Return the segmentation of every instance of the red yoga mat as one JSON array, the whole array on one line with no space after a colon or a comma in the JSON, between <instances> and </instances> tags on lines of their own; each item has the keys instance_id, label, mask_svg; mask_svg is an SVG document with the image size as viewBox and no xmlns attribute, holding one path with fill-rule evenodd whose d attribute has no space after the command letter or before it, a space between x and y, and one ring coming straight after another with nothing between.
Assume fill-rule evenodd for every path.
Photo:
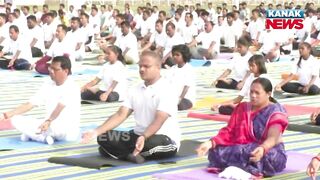
<instances>
[{"instance_id":1,"label":"red yoga mat","mask_svg":"<svg viewBox=\"0 0 320 180\"><path fill-rule=\"evenodd\" d=\"M309 114L310 115L318 109L317 107L312 107L297 105L286 105L288 104L284 105L285 109L287 110L288 116L292 116L303 115Z\"/></svg>"},{"instance_id":2,"label":"red yoga mat","mask_svg":"<svg viewBox=\"0 0 320 180\"><path fill-rule=\"evenodd\" d=\"M230 118L230 116L229 115L213 114L207 114L197 113L192 112L188 113L187 117L196 118L207 120L212 120L219 121L228 122Z\"/></svg>"},{"instance_id":3,"label":"red yoga mat","mask_svg":"<svg viewBox=\"0 0 320 180\"><path fill-rule=\"evenodd\" d=\"M12 126L11 121L0 121L0 130L7 130L14 129L13 124Z\"/></svg>"}]
</instances>

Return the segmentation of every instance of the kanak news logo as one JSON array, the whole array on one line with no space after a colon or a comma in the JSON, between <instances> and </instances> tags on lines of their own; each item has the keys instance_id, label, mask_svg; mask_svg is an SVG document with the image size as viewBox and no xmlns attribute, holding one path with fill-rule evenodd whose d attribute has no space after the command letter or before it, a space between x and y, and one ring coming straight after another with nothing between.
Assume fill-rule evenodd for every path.
<instances>
[{"instance_id":1,"label":"kanak news logo","mask_svg":"<svg viewBox=\"0 0 320 180\"><path fill-rule=\"evenodd\" d=\"M303 28L304 12L303 10L267 10L265 26L266 26L266 29L301 29Z\"/></svg>"}]
</instances>

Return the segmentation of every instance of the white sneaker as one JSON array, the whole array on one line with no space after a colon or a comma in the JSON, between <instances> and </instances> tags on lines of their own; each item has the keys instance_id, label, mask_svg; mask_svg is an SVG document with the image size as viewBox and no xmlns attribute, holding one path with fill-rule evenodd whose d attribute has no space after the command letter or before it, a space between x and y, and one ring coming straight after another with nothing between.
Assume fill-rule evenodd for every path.
<instances>
[{"instance_id":1,"label":"white sneaker","mask_svg":"<svg viewBox=\"0 0 320 180\"><path fill-rule=\"evenodd\" d=\"M52 145L54 143L54 139L50 136L48 136L45 138L45 142L49 145Z\"/></svg>"},{"instance_id":2,"label":"white sneaker","mask_svg":"<svg viewBox=\"0 0 320 180\"><path fill-rule=\"evenodd\" d=\"M21 134L20 139L21 141L26 142L30 140L29 136L28 136L25 134Z\"/></svg>"}]
</instances>

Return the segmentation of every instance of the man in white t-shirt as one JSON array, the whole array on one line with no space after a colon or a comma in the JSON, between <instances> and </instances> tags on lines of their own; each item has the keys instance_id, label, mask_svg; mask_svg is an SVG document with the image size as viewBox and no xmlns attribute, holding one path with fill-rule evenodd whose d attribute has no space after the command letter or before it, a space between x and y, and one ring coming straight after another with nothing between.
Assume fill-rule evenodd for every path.
<instances>
[{"instance_id":1,"label":"man in white t-shirt","mask_svg":"<svg viewBox=\"0 0 320 180\"><path fill-rule=\"evenodd\" d=\"M43 25L44 36L45 46L46 49L49 49L55 38L55 33L57 28L57 24L54 22L54 14L52 13L47 13L43 16L45 16L46 24Z\"/></svg>"},{"instance_id":2,"label":"man in white t-shirt","mask_svg":"<svg viewBox=\"0 0 320 180\"><path fill-rule=\"evenodd\" d=\"M83 35L85 39L85 52L91 52L93 50L94 46L94 32L93 25L92 27L89 23L89 15L85 13L81 13L80 18L81 25L81 29L83 33Z\"/></svg>"},{"instance_id":3,"label":"man in white t-shirt","mask_svg":"<svg viewBox=\"0 0 320 180\"><path fill-rule=\"evenodd\" d=\"M136 36L131 32L129 22L125 21L121 23L121 30L123 34L122 35L116 42L115 45L119 47L122 51L122 54L125 59L126 63L129 64L137 63L139 60L138 48L138 44Z\"/></svg>"},{"instance_id":4,"label":"man in white t-shirt","mask_svg":"<svg viewBox=\"0 0 320 180\"><path fill-rule=\"evenodd\" d=\"M86 40L81 28L80 27L80 18L78 17L72 17L71 20L70 26L71 30L69 31L68 32L66 36L68 37L73 44L74 49L75 53L75 59L76 61L80 61L84 59L85 55L85 49L84 45L85 41Z\"/></svg>"},{"instance_id":5,"label":"man in white t-shirt","mask_svg":"<svg viewBox=\"0 0 320 180\"><path fill-rule=\"evenodd\" d=\"M0 13L0 51L1 51L5 43L5 41L9 39L9 27L6 23L6 14L2 13Z\"/></svg>"},{"instance_id":6,"label":"man in white t-shirt","mask_svg":"<svg viewBox=\"0 0 320 180\"><path fill-rule=\"evenodd\" d=\"M29 62L32 58L31 50L30 46L26 43L25 44L25 39L20 35L18 26L12 25L9 28L10 39L8 43L3 48L0 52L0 57L4 57L4 55L8 54L12 54L13 56L9 59L4 61L0 61L0 68L7 69L25 70L29 70L31 65Z\"/></svg>"},{"instance_id":7,"label":"man in white t-shirt","mask_svg":"<svg viewBox=\"0 0 320 180\"><path fill-rule=\"evenodd\" d=\"M193 18L193 14L192 14L188 12L188 13L185 14L185 20L186 24L184 28L181 30L181 34L187 46L191 44L194 39L198 34L198 29L194 22Z\"/></svg>"},{"instance_id":8,"label":"man in white t-shirt","mask_svg":"<svg viewBox=\"0 0 320 180\"><path fill-rule=\"evenodd\" d=\"M216 56L220 51L220 32L215 31L213 27L214 25L212 21L209 21L205 23L205 31L200 33L191 44L190 47L193 47L190 49L192 54L192 58L197 59L201 59L205 58L208 59L212 59L216 57ZM196 43L202 43L201 47L194 47L198 44Z\"/></svg>"},{"instance_id":9,"label":"man in white t-shirt","mask_svg":"<svg viewBox=\"0 0 320 180\"><path fill-rule=\"evenodd\" d=\"M33 15L31 15L27 17L27 23L29 30L27 34L28 37L30 42L30 45L32 53L32 57L42 57L45 50L44 41L44 34L43 30L37 23L36 17Z\"/></svg>"},{"instance_id":10,"label":"man in white t-shirt","mask_svg":"<svg viewBox=\"0 0 320 180\"><path fill-rule=\"evenodd\" d=\"M163 21L162 21L159 19L158 19L155 24L155 29L156 31L152 33L152 34L149 40L145 46L141 49L141 53L142 52L146 50L153 50L158 53L162 53L161 52L162 47L164 47L166 36L167 36L163 27Z\"/></svg>"},{"instance_id":11,"label":"man in white t-shirt","mask_svg":"<svg viewBox=\"0 0 320 180\"><path fill-rule=\"evenodd\" d=\"M174 65L174 63L171 57L172 57L172 52L171 54L172 47L176 45L185 44L183 39L181 35L176 30L174 23L170 22L169 21L166 25L166 32L167 36L164 45L162 54L163 58L162 56L163 67L167 66L166 65L170 66L170 67Z\"/></svg>"},{"instance_id":12,"label":"man in white t-shirt","mask_svg":"<svg viewBox=\"0 0 320 180\"><path fill-rule=\"evenodd\" d=\"M77 139L79 135L80 113L80 89L72 79L67 75L71 74L71 62L67 57L59 56L53 59L49 67L51 80L45 82L35 95L26 103L19 106L13 110L4 113L0 115L0 121L7 121L11 119L11 122L16 129L22 132L21 139L23 141L33 140L49 144L53 144L55 140L62 140L73 141ZM20 115L36 107L41 105L45 105L46 115L44 119L37 119L26 116L22 116Z\"/></svg>"},{"instance_id":13,"label":"man in white t-shirt","mask_svg":"<svg viewBox=\"0 0 320 180\"><path fill-rule=\"evenodd\" d=\"M38 73L43 74L49 74L48 67L50 65L46 64L54 57L59 56L68 56L71 61L73 65L75 60L74 55L74 46L71 45L73 44L69 38L70 37L66 37L67 30L67 26L60 24L62 25L58 25L56 32L56 38L49 49L44 57L43 57L35 63L35 69Z\"/></svg>"},{"instance_id":14,"label":"man in white t-shirt","mask_svg":"<svg viewBox=\"0 0 320 180\"><path fill-rule=\"evenodd\" d=\"M259 10L255 9L253 10L252 11L252 20L250 21L246 30L247 33L249 33L252 40L253 45L257 47L258 47L260 36L262 32L264 29L264 25L263 21L259 17Z\"/></svg>"},{"instance_id":15,"label":"man in white t-shirt","mask_svg":"<svg viewBox=\"0 0 320 180\"><path fill-rule=\"evenodd\" d=\"M237 36L237 32L238 30L234 24L233 17L234 19L234 17L233 13L228 13L227 16L227 23L226 25L222 25L224 26L223 36L224 43L222 47L221 48L221 52L234 52L234 51L236 47L236 43L239 37Z\"/></svg>"},{"instance_id":16,"label":"man in white t-shirt","mask_svg":"<svg viewBox=\"0 0 320 180\"><path fill-rule=\"evenodd\" d=\"M92 131L87 132L83 134L83 142L87 143L91 140L97 137L98 144L100 145L99 150L102 156L111 157L117 159L125 159L133 161L137 163L142 163L146 157L146 159L155 159L166 158L174 156L179 148L181 135L178 123L175 118L177 111L177 98L171 93L172 91L168 81L160 76L161 64L161 58L154 52L148 51L142 53L139 63L139 73L144 82L131 90L130 94L118 111L113 115L102 125ZM133 130L126 132L111 130L123 123L133 112L136 125ZM115 134L118 138L113 138Z\"/></svg>"}]
</instances>

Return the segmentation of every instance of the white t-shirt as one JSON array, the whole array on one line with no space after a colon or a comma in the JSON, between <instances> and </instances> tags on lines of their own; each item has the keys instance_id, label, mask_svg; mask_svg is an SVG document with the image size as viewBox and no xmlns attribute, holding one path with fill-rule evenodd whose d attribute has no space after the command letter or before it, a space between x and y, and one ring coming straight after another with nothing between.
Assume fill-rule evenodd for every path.
<instances>
[{"instance_id":1,"label":"white t-shirt","mask_svg":"<svg viewBox=\"0 0 320 180\"><path fill-rule=\"evenodd\" d=\"M258 77L254 77L254 75L255 74L251 73L245 82L243 87L239 93L240 96L245 97L250 97L250 88L253 81L258 78ZM269 74L261 74L259 77L261 78L265 78L270 80L272 84L273 84L273 83L272 79L267 75Z\"/></svg>"},{"instance_id":2,"label":"white t-shirt","mask_svg":"<svg viewBox=\"0 0 320 180\"><path fill-rule=\"evenodd\" d=\"M211 31L211 32L208 33L204 31L199 34L196 38L196 40L199 44L201 41L203 49L209 49L210 46L212 42L215 42L214 48L213 48L218 54L220 51L220 35L216 34L222 32L218 32L214 27Z\"/></svg>"},{"instance_id":3,"label":"white t-shirt","mask_svg":"<svg viewBox=\"0 0 320 180\"><path fill-rule=\"evenodd\" d=\"M265 31L261 33L261 41L259 41L263 44L260 50L264 53L266 54L272 50L276 45L276 43L281 43L281 38L279 38L279 36L278 31L271 30L270 32ZM277 56L281 55L280 54L280 50L279 48L276 52Z\"/></svg>"},{"instance_id":4,"label":"white t-shirt","mask_svg":"<svg viewBox=\"0 0 320 180\"><path fill-rule=\"evenodd\" d=\"M193 24L189 26L186 26L182 29L181 34L186 44L187 43L191 43L194 37L198 35L198 31L197 26L196 26Z\"/></svg>"},{"instance_id":5,"label":"white t-shirt","mask_svg":"<svg viewBox=\"0 0 320 180\"><path fill-rule=\"evenodd\" d=\"M163 56L167 55L172 49L173 46L177 45L184 44L184 40L181 36L180 33L175 32L174 36L171 37L167 36L166 39L164 47L164 51Z\"/></svg>"},{"instance_id":6,"label":"white t-shirt","mask_svg":"<svg viewBox=\"0 0 320 180\"><path fill-rule=\"evenodd\" d=\"M252 39L255 40L257 37L258 32L260 32L260 36L261 34L261 33L264 29L264 24L262 20L260 19L255 20L257 21L250 21L248 26L246 30L248 32L249 32Z\"/></svg>"},{"instance_id":7,"label":"white t-shirt","mask_svg":"<svg viewBox=\"0 0 320 180\"><path fill-rule=\"evenodd\" d=\"M84 37L86 43L88 41L90 36L92 37L91 40L92 41L85 45L87 46L93 43L94 41L94 30L92 25L88 24L86 26L82 26L81 29L82 33Z\"/></svg>"},{"instance_id":8,"label":"white t-shirt","mask_svg":"<svg viewBox=\"0 0 320 180\"><path fill-rule=\"evenodd\" d=\"M228 69L230 69L234 74L234 75L233 79L239 82L240 81L242 81L246 74L249 70L249 66L248 61L252 56L253 55L249 52L248 52L243 56L242 57L239 53L235 54L235 55L232 60Z\"/></svg>"},{"instance_id":9,"label":"white t-shirt","mask_svg":"<svg viewBox=\"0 0 320 180\"><path fill-rule=\"evenodd\" d=\"M45 51L44 40L44 34L43 30L40 26L36 25L33 29L28 29L28 33L27 38L29 38L29 42L31 43L33 39L37 39L37 41L35 45L33 46L37 48L38 48L43 52Z\"/></svg>"},{"instance_id":10,"label":"white t-shirt","mask_svg":"<svg viewBox=\"0 0 320 180\"><path fill-rule=\"evenodd\" d=\"M189 99L194 105L196 98L195 78L195 74L194 71L192 67L189 63L186 63L183 67L179 68L178 65L175 65L170 68L166 75L166 79L171 83L172 87L175 87L178 98L179 98L184 88L184 86L188 86L189 88L186 95L185 96L186 99Z\"/></svg>"},{"instance_id":11,"label":"white t-shirt","mask_svg":"<svg viewBox=\"0 0 320 180\"><path fill-rule=\"evenodd\" d=\"M280 37L282 45L283 44L284 44L288 42L289 40L294 38L294 30L288 29L283 29L285 30L280 30L278 37ZM292 50L293 46L291 42L289 45L284 45L281 47L285 50L293 51Z\"/></svg>"},{"instance_id":12,"label":"white t-shirt","mask_svg":"<svg viewBox=\"0 0 320 180\"><path fill-rule=\"evenodd\" d=\"M224 27L223 36L225 43L224 45L225 47L234 48L236 43L236 39L235 39L236 37L239 38L237 34L238 34L239 29L235 29L237 28L233 23L230 27L227 23Z\"/></svg>"},{"instance_id":13,"label":"white t-shirt","mask_svg":"<svg viewBox=\"0 0 320 180\"><path fill-rule=\"evenodd\" d=\"M103 91L107 91L110 87L111 86L113 81L115 81L118 83L117 84L113 91L117 92L119 95L119 101L121 101L126 97L127 89L127 79L126 69L124 65L119 61L117 61L113 64L108 63L110 62L105 63L100 71L97 76L97 78L101 79L102 83L99 87L99 89Z\"/></svg>"},{"instance_id":14,"label":"white t-shirt","mask_svg":"<svg viewBox=\"0 0 320 180\"><path fill-rule=\"evenodd\" d=\"M73 43L70 38L66 36L61 42L56 38L53 42L49 49L48 50L46 54L47 55L51 57L61 56L65 54L68 54L70 59L72 63L72 65L74 65L75 59L74 55L75 53L75 49L73 45Z\"/></svg>"},{"instance_id":15,"label":"white t-shirt","mask_svg":"<svg viewBox=\"0 0 320 180\"><path fill-rule=\"evenodd\" d=\"M51 41L53 37L54 39L56 31L57 27L57 26L53 21L50 25L46 24L43 25L44 37L44 41Z\"/></svg>"},{"instance_id":16,"label":"white t-shirt","mask_svg":"<svg viewBox=\"0 0 320 180\"><path fill-rule=\"evenodd\" d=\"M156 45L156 47L164 47L166 38L167 36L165 32L166 31L162 31L162 33L160 34L156 31L153 33L152 34L149 40L150 43L155 43Z\"/></svg>"},{"instance_id":17,"label":"white t-shirt","mask_svg":"<svg viewBox=\"0 0 320 180\"><path fill-rule=\"evenodd\" d=\"M78 43L82 43L82 45L81 45L79 50L75 51L81 55L83 58L85 55L85 47L84 45L86 40L82 30L81 28L76 29L78 30L72 31L73 30L68 31L66 37L71 40L69 41L71 42L74 49L75 50L75 48Z\"/></svg>"},{"instance_id":18,"label":"white t-shirt","mask_svg":"<svg viewBox=\"0 0 320 180\"><path fill-rule=\"evenodd\" d=\"M117 41L121 38L122 34L121 28L120 27L116 25L113 29L112 34L112 36L116 38L115 44L116 42L117 44Z\"/></svg>"},{"instance_id":19,"label":"white t-shirt","mask_svg":"<svg viewBox=\"0 0 320 180\"><path fill-rule=\"evenodd\" d=\"M306 60L302 59L300 64L300 68L297 66L299 59L295 60L292 66L292 71L290 72L299 76L298 82L303 85L307 85L311 80L312 76L316 76L316 80L315 80L314 84L320 87L319 74L320 65L318 60L311 55L310 55L308 59Z\"/></svg>"},{"instance_id":20,"label":"white t-shirt","mask_svg":"<svg viewBox=\"0 0 320 180\"><path fill-rule=\"evenodd\" d=\"M90 21L90 24L92 27L94 31L94 34L98 34L100 31L101 18L98 16L98 14L95 16L90 16L89 23Z\"/></svg>"},{"instance_id":21,"label":"white t-shirt","mask_svg":"<svg viewBox=\"0 0 320 180\"><path fill-rule=\"evenodd\" d=\"M150 16L149 18L146 19L148 20L144 20L140 21L140 27L137 27L137 29L141 28L140 33L141 31L141 36L143 37L149 33L153 33L155 29L155 25L153 20Z\"/></svg>"},{"instance_id":22,"label":"white t-shirt","mask_svg":"<svg viewBox=\"0 0 320 180\"><path fill-rule=\"evenodd\" d=\"M128 56L133 59L136 64L139 60L138 45L138 44L136 36L131 32L130 32L125 36L122 35L116 42L115 45L119 47L122 51L123 53L127 48L129 49L126 54L126 56Z\"/></svg>"},{"instance_id":23,"label":"white t-shirt","mask_svg":"<svg viewBox=\"0 0 320 180\"><path fill-rule=\"evenodd\" d=\"M124 101L123 106L133 110L133 113L136 124L134 128L134 132L139 135L142 135L147 128L155 119L156 112L159 111L169 114L168 119L164 122L162 126L156 133L157 134L167 135L169 137L176 143L178 147L180 146L181 132L176 118L177 110L177 99L173 92L169 82L163 78L161 78L154 83L154 84L147 86L143 83L134 88L132 88L127 99Z\"/></svg>"},{"instance_id":24,"label":"white t-shirt","mask_svg":"<svg viewBox=\"0 0 320 180\"><path fill-rule=\"evenodd\" d=\"M56 107L60 103L65 106L57 118L52 122L50 127L54 132L64 134L66 134L65 140L73 137L77 137L79 132L80 120L80 108L81 104L80 89L78 85L69 77L68 77L66 81L61 85L57 86L54 81L50 80L46 81L34 96L30 100L29 102L34 105L37 106L45 105L46 114L46 118L49 118L52 113Z\"/></svg>"},{"instance_id":25,"label":"white t-shirt","mask_svg":"<svg viewBox=\"0 0 320 180\"><path fill-rule=\"evenodd\" d=\"M10 40L8 40L8 44L5 44L7 45L3 47L2 51L6 53L13 53L11 54L15 55L17 51L20 51L20 53L17 59L24 59L30 61L32 58L32 54L30 45L27 43L26 42L25 38L21 37L23 36L18 36L18 39L15 41L10 38Z\"/></svg>"}]
</instances>

